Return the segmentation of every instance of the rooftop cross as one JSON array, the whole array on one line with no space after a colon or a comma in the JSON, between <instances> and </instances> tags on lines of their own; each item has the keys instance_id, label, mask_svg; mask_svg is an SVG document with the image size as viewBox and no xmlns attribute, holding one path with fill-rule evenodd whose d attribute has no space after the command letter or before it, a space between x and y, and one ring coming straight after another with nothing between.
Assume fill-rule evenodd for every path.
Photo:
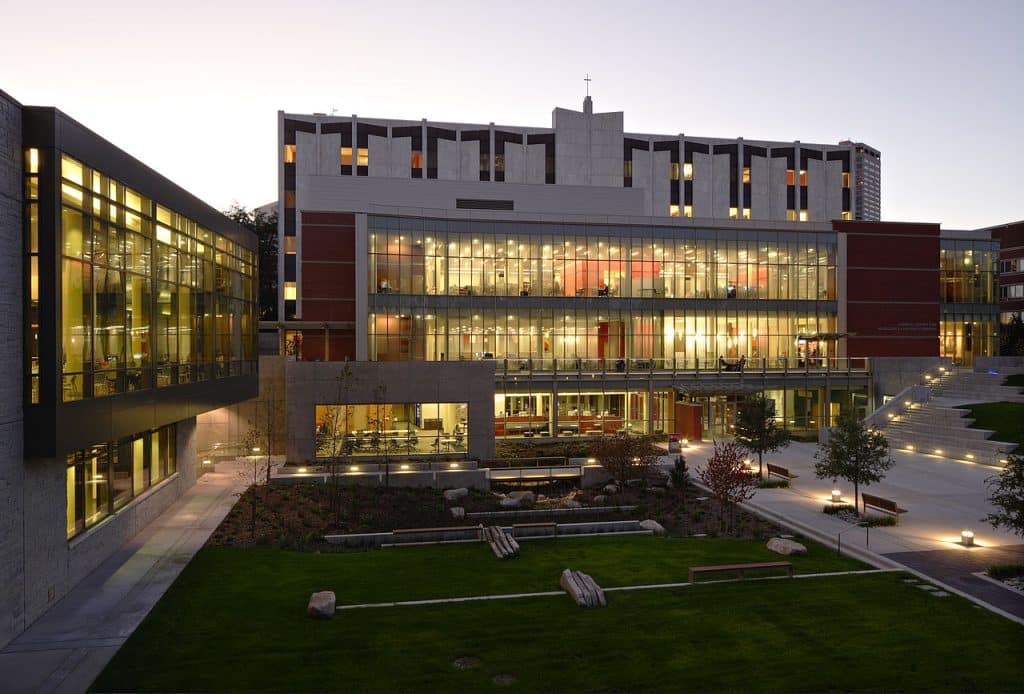
<instances>
[{"instance_id":1,"label":"rooftop cross","mask_svg":"<svg viewBox=\"0 0 1024 694\"><path fill-rule=\"evenodd\" d=\"M586 95L589 96L589 83L593 80L589 77L589 73L586 73L584 80L587 84L586 85Z\"/></svg>"}]
</instances>

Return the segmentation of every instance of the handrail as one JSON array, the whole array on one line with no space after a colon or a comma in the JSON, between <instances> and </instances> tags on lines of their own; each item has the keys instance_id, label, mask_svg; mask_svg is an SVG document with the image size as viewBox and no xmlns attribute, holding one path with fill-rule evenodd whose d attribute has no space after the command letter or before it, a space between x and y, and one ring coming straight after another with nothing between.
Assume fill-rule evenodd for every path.
<instances>
[{"instance_id":1,"label":"handrail","mask_svg":"<svg viewBox=\"0 0 1024 694\"><path fill-rule=\"evenodd\" d=\"M894 397L866 416L864 420L865 425L879 427L883 426L891 419L903 413L914 404L922 404L930 401L931 391L927 386L913 385L907 387Z\"/></svg>"}]
</instances>

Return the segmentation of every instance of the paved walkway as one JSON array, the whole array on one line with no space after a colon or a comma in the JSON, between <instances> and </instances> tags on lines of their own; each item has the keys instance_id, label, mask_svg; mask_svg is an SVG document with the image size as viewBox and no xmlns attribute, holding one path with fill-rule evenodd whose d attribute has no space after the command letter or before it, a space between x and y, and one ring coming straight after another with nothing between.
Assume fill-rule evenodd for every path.
<instances>
[{"instance_id":1,"label":"paved walkway","mask_svg":"<svg viewBox=\"0 0 1024 694\"><path fill-rule=\"evenodd\" d=\"M231 508L244 484L232 464L218 464L218 471L202 476L194 486L158 518L75 587L70 593L0 652L0 688L5 692L85 692L120 647L161 597Z\"/></svg>"},{"instance_id":2,"label":"paved walkway","mask_svg":"<svg viewBox=\"0 0 1024 694\"><path fill-rule=\"evenodd\" d=\"M823 513L821 508L830 502L832 480L817 480L813 472L815 444L795 442L781 452L767 456L766 460L785 467L799 476L788 489L759 489L749 504L753 510L798 528L834 548L838 537L844 549L850 549L854 555L885 565L887 560L901 564L1010 614L1024 618L1024 596L972 576L997 561L995 547L1006 553L1017 551L1021 538L1005 531L997 531L980 519L992 510L984 480L998 472L997 468L903 451L893 451L895 463L882 482L868 487L869 492L895 501L909 511L900 517L899 526L866 530ZM703 466L712 449L710 442L690 446L684 453L691 471ZM973 529L978 547L969 549L959 545L960 531ZM844 500L852 502L852 486L839 482Z\"/></svg>"}]
</instances>

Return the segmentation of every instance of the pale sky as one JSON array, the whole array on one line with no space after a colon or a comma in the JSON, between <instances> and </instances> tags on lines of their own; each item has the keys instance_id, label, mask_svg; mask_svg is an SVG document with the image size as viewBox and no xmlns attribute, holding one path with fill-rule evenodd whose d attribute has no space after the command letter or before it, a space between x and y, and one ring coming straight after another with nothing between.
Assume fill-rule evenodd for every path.
<instances>
[{"instance_id":1,"label":"pale sky","mask_svg":"<svg viewBox=\"0 0 1024 694\"><path fill-rule=\"evenodd\" d=\"M220 210L236 201L250 208L276 199L276 111L356 113L365 116L549 127L553 107L580 108L588 71L596 111L625 111L625 131L831 143L854 138L882 151L882 217L892 221L940 221L945 228L976 228L1024 218L1021 171L1024 160L1024 1L771 1L493 2L186 0L162 3L48 0L7 4L3 9L4 41L0 42L0 87L23 104L56 106Z\"/></svg>"}]
</instances>

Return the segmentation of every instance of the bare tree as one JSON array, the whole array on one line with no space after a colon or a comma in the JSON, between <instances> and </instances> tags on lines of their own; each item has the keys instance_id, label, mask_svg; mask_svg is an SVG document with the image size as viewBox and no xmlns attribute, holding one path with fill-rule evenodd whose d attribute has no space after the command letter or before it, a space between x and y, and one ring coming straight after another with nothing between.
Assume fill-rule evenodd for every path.
<instances>
[{"instance_id":1,"label":"bare tree","mask_svg":"<svg viewBox=\"0 0 1024 694\"><path fill-rule=\"evenodd\" d=\"M625 433L618 433L612 436L600 438L592 444L593 455L612 478L620 482L638 478L646 479L654 475L657 459L657 451L650 436Z\"/></svg>"},{"instance_id":2,"label":"bare tree","mask_svg":"<svg viewBox=\"0 0 1024 694\"><path fill-rule=\"evenodd\" d=\"M745 468L743 450L734 442L720 443L716 441L714 445L714 452L707 462L705 468L699 471L699 476L703 484L709 488L719 504L720 528L725 525L725 509L729 510L729 525L734 524L736 504L752 498L756 490L757 481Z\"/></svg>"}]
</instances>

